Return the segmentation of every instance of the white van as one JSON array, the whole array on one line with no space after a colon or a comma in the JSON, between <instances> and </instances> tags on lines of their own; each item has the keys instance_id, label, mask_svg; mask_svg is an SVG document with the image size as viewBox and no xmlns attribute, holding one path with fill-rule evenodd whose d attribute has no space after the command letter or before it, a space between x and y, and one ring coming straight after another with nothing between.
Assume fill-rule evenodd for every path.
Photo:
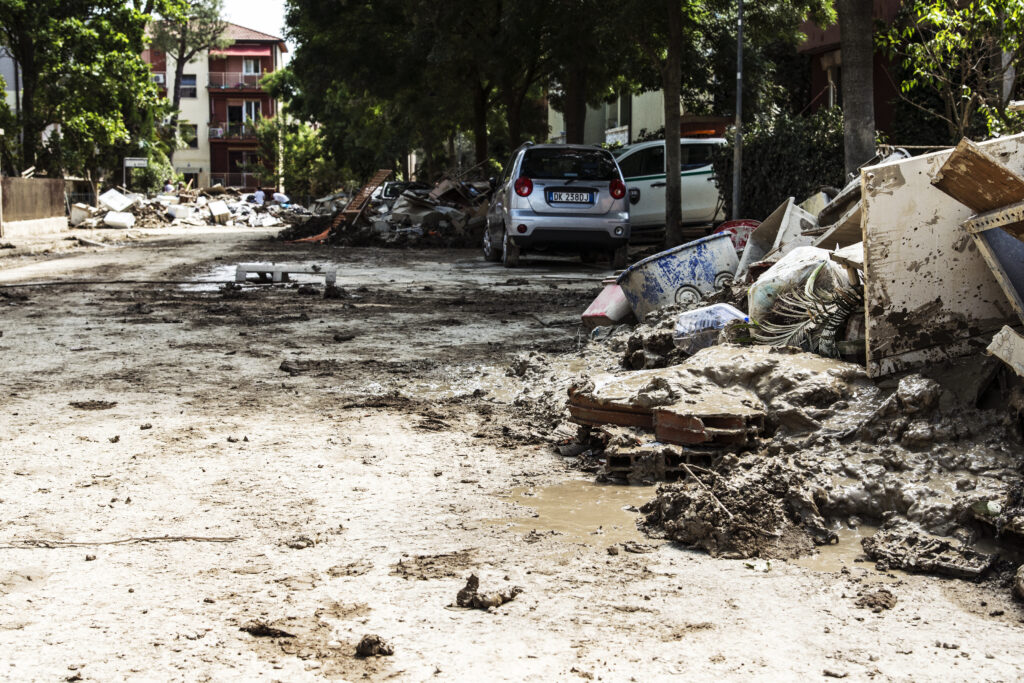
<instances>
[{"instance_id":1,"label":"white van","mask_svg":"<svg viewBox=\"0 0 1024 683\"><path fill-rule=\"evenodd\" d=\"M630 191L630 223L634 235L645 229L660 228L665 225L665 140L628 145L614 152L626 184ZM724 208L721 204L719 191L712 179L711 153L714 148L726 143L725 138L681 138L682 221L684 225L707 225L724 219Z\"/></svg>"}]
</instances>

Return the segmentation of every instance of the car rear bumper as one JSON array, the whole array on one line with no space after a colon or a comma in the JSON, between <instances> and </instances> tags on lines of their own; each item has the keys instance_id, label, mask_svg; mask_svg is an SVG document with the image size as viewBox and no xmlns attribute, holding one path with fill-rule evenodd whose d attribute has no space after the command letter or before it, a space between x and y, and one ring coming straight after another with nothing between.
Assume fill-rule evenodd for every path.
<instances>
[{"instance_id":1,"label":"car rear bumper","mask_svg":"<svg viewBox=\"0 0 1024 683\"><path fill-rule=\"evenodd\" d=\"M628 213L610 213L603 216L538 216L532 212L512 212L508 227L510 236L518 246L525 248L540 246L573 249L615 248L628 243L630 232Z\"/></svg>"}]
</instances>

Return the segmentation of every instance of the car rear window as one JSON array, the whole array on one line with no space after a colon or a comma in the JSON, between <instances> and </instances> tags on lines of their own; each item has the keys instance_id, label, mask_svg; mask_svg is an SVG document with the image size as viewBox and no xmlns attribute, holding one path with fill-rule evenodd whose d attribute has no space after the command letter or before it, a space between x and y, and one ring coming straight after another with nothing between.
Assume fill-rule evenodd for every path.
<instances>
[{"instance_id":1,"label":"car rear window","mask_svg":"<svg viewBox=\"0 0 1024 683\"><path fill-rule=\"evenodd\" d=\"M612 156L604 150L568 149L531 149L526 151L523 161L521 175L534 179L542 179L608 181L619 178L618 171Z\"/></svg>"}]
</instances>

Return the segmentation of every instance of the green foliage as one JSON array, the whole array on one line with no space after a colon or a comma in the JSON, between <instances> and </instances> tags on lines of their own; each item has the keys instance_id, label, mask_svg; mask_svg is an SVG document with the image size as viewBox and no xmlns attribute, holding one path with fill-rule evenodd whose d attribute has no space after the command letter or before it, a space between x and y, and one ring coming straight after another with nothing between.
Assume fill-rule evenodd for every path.
<instances>
[{"instance_id":1,"label":"green foliage","mask_svg":"<svg viewBox=\"0 0 1024 683\"><path fill-rule=\"evenodd\" d=\"M159 152L157 125L167 109L150 77L149 67L140 58L148 14L122 0L0 0L0 39L20 65L22 78L21 113L12 126L5 125L8 140L22 138L23 144L6 149L2 162L9 173L34 165L41 172L52 176L77 175L97 180L115 175L120 182L121 157ZM146 7L171 7L170 3L152 1Z\"/></svg>"},{"instance_id":2,"label":"green foliage","mask_svg":"<svg viewBox=\"0 0 1024 683\"><path fill-rule=\"evenodd\" d=\"M757 118L744 132L742 186L742 218L764 219L788 197L793 196L799 202L825 186L843 187L844 183L844 140L841 111L837 108L820 110L812 116L804 117L785 114ZM727 207L732 205L733 140L730 135L728 144L716 148L713 158L714 177Z\"/></svg>"},{"instance_id":3,"label":"green foliage","mask_svg":"<svg viewBox=\"0 0 1024 683\"><path fill-rule=\"evenodd\" d=\"M344 185L347 178L343 172L325 152L321 133L307 123L295 121L283 112L278 117L262 119L255 123L261 163L248 166L243 170L257 175L259 184L263 186L278 186L278 170L286 192L296 197L313 197L325 195Z\"/></svg>"},{"instance_id":4,"label":"green foliage","mask_svg":"<svg viewBox=\"0 0 1024 683\"><path fill-rule=\"evenodd\" d=\"M900 90L905 102L944 123L948 134L947 142L954 143L964 136L975 137L1016 132L1024 129L1024 116L1007 111L1008 100L1016 84L1016 75L1024 65L1024 4L1017 0L915 0L904 4L902 16L888 31L881 33L877 41L903 69Z\"/></svg>"}]
</instances>

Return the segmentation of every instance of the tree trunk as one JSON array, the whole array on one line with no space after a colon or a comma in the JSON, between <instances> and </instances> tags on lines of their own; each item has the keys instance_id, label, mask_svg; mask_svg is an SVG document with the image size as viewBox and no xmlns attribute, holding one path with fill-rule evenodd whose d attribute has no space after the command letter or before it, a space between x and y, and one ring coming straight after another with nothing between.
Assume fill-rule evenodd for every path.
<instances>
[{"instance_id":1,"label":"tree trunk","mask_svg":"<svg viewBox=\"0 0 1024 683\"><path fill-rule=\"evenodd\" d=\"M666 199L666 246L671 247L682 243L681 188L680 109L682 65L681 61L682 17L680 3L676 0L665 0L668 14L668 48L665 62L662 67L664 100L666 153L666 183L665 187Z\"/></svg>"},{"instance_id":2,"label":"tree trunk","mask_svg":"<svg viewBox=\"0 0 1024 683\"><path fill-rule=\"evenodd\" d=\"M21 86L22 90L20 115L22 126L22 168L16 170L20 172L36 164L36 157L42 131L42 127L36 119L36 110L35 103L38 81L38 68L35 58L34 44L31 39L26 38L22 44L22 51L14 56L19 60L21 75Z\"/></svg>"},{"instance_id":3,"label":"tree trunk","mask_svg":"<svg viewBox=\"0 0 1024 683\"><path fill-rule=\"evenodd\" d=\"M488 157L488 140L487 121L489 92L490 88L477 84L473 100L473 128L475 147L475 162L479 164L484 162Z\"/></svg>"},{"instance_id":4,"label":"tree trunk","mask_svg":"<svg viewBox=\"0 0 1024 683\"><path fill-rule=\"evenodd\" d=\"M175 69L172 94L172 110L170 123L173 141L168 154L168 162L173 167L173 161L176 150L178 138L179 109L181 96L180 91L180 84L186 64L187 46L187 27L183 27L181 33L177 51L175 56Z\"/></svg>"},{"instance_id":5,"label":"tree trunk","mask_svg":"<svg viewBox=\"0 0 1024 683\"><path fill-rule=\"evenodd\" d=\"M873 3L862 0L838 0L837 5L840 28L842 71L845 165L847 173L852 173L875 155L875 129L873 79L873 59L874 55L872 11Z\"/></svg>"},{"instance_id":6,"label":"tree trunk","mask_svg":"<svg viewBox=\"0 0 1024 683\"><path fill-rule=\"evenodd\" d=\"M508 132L508 140L510 149L517 149L522 142L521 138L523 97L517 92L512 92L506 91L505 104L507 118Z\"/></svg>"},{"instance_id":7,"label":"tree trunk","mask_svg":"<svg viewBox=\"0 0 1024 683\"><path fill-rule=\"evenodd\" d=\"M586 94L586 74L583 68L572 68L569 73L565 87L565 110L563 114L565 129L565 141L570 144L583 144L584 142L587 107Z\"/></svg>"}]
</instances>

